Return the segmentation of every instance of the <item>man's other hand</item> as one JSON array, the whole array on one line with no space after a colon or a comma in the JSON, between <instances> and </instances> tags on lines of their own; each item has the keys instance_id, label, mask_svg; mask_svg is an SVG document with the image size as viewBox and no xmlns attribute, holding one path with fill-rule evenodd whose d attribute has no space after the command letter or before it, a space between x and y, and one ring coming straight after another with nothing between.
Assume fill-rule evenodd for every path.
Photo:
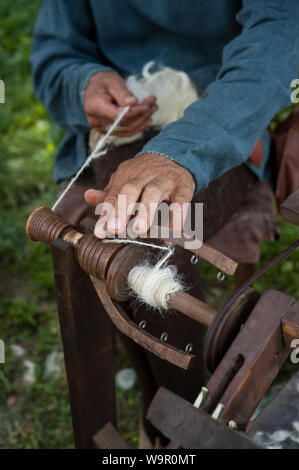
<instances>
[{"instance_id":1,"label":"man's other hand","mask_svg":"<svg viewBox=\"0 0 299 470\"><path fill-rule=\"evenodd\" d=\"M167 201L175 208L172 215L173 220L172 225L172 231L180 231L184 223L184 204L191 202L196 187L192 176L189 171L170 159L159 154L151 153L127 160L119 165L116 171L112 175L108 184L102 191L91 189L85 193L85 198L88 203L94 206L101 204L101 215L95 227L95 235L99 238L106 238L108 234L121 234L125 230L130 218L128 208L138 202L142 202L133 224L133 231L138 234L146 233L152 224L155 211L162 201ZM125 201L120 205L119 200Z\"/></svg>"},{"instance_id":2,"label":"man's other hand","mask_svg":"<svg viewBox=\"0 0 299 470\"><path fill-rule=\"evenodd\" d=\"M120 108L130 105L132 109L125 115L120 124L114 132L115 135L123 137L131 136L142 131L151 124L151 116L158 108L156 104L156 97L150 96L140 104L135 96L128 90L125 80L116 73L103 71L93 75L89 81L84 93L84 107L87 119L91 127L102 133L106 133L110 125L114 122L118 115Z\"/></svg>"}]
</instances>

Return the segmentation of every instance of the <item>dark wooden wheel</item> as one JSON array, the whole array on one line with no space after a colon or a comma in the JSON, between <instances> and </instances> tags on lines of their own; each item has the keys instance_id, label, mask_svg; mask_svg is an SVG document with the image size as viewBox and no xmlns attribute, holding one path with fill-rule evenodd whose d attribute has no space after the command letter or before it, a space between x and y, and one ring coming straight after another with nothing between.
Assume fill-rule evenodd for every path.
<instances>
[{"instance_id":1,"label":"dark wooden wheel","mask_svg":"<svg viewBox=\"0 0 299 470\"><path fill-rule=\"evenodd\" d=\"M226 302L218 311L208 331L204 348L204 355L206 364L210 372L213 373L245 322L258 301L261 294L251 288L247 288L237 299L232 302Z\"/></svg>"}]
</instances>

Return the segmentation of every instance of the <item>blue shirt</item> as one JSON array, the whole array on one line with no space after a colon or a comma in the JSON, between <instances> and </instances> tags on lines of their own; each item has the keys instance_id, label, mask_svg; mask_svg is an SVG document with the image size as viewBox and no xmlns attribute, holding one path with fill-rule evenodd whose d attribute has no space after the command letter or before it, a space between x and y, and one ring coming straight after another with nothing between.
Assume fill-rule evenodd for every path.
<instances>
[{"instance_id":1,"label":"blue shirt","mask_svg":"<svg viewBox=\"0 0 299 470\"><path fill-rule=\"evenodd\" d=\"M82 95L90 77L100 70L113 70L125 77L139 72L144 64L150 60L184 71L189 75L204 98L187 107L183 118L169 125L144 147L143 152L154 152L165 155L188 169L193 175L199 190L229 169L247 161L259 137L263 136L264 158L259 168L248 163L261 178L265 177L270 141L266 129L270 120L280 108L290 104L290 82L298 76L299 54L299 0L76 0L44 0L36 24L33 41L32 60L34 84L37 96L43 101L54 120L68 133L60 148L54 167L54 180L59 181L75 173L86 159L86 139L90 129L83 107Z\"/></svg>"}]
</instances>

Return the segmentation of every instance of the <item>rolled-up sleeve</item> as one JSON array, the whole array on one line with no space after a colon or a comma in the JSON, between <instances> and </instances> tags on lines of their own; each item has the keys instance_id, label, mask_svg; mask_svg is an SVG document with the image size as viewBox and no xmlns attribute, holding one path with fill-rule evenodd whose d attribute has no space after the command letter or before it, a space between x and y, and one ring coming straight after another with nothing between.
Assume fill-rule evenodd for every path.
<instances>
[{"instance_id":1,"label":"rolled-up sleeve","mask_svg":"<svg viewBox=\"0 0 299 470\"><path fill-rule=\"evenodd\" d=\"M185 167L193 174L198 190L207 186L210 181L218 177L226 171L246 161L249 157L257 141L264 133L271 119L280 108L290 104L290 82L298 76L299 56L299 0L244 0L243 5L236 18L242 26L242 33L224 47L221 67L215 81L208 86L202 99L187 108L183 118L168 126L142 149L142 153L153 152L167 156Z\"/></svg>"},{"instance_id":2,"label":"rolled-up sleeve","mask_svg":"<svg viewBox=\"0 0 299 470\"><path fill-rule=\"evenodd\" d=\"M95 39L96 37L91 11L87 0L45 0L40 10L34 33L31 58L33 73L34 88L37 96L45 105L53 119L63 128L72 133L81 132L89 128L84 111L82 95L91 76L98 71L107 70L113 70L104 61Z\"/></svg>"}]
</instances>

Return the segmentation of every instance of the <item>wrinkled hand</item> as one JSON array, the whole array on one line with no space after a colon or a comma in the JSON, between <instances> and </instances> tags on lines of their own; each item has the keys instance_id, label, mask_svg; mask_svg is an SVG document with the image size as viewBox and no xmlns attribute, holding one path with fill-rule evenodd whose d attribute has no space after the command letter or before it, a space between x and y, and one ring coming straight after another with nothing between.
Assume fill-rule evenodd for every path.
<instances>
[{"instance_id":1,"label":"wrinkled hand","mask_svg":"<svg viewBox=\"0 0 299 470\"><path fill-rule=\"evenodd\" d=\"M107 233L118 234L125 230L130 218L127 208L138 201L142 202L134 220L133 231L138 234L146 233L153 222L154 213L160 202L166 201L174 205L176 214L172 217L177 225L172 227L174 231L182 229L183 223L183 204L191 202L195 188L195 184L192 176L189 171L170 159L158 154L151 153L127 160L119 165L115 173L113 173L107 186L103 191L91 189L85 193L85 198L88 203L94 206L102 204L101 216L95 227L95 235L99 238L105 238ZM119 200L118 196L125 196ZM119 203L121 199L125 204Z\"/></svg>"},{"instance_id":2,"label":"wrinkled hand","mask_svg":"<svg viewBox=\"0 0 299 470\"><path fill-rule=\"evenodd\" d=\"M156 99L153 95L147 98L139 105L138 101L127 88L125 80L116 73L103 71L93 75L89 81L84 93L84 107L87 119L91 127L102 133L106 133L109 126L114 122L118 115L120 108L130 105L133 108L125 115L120 124L114 132L114 134L122 137L136 134L142 131L151 124L151 116L158 108L156 104Z\"/></svg>"}]
</instances>

